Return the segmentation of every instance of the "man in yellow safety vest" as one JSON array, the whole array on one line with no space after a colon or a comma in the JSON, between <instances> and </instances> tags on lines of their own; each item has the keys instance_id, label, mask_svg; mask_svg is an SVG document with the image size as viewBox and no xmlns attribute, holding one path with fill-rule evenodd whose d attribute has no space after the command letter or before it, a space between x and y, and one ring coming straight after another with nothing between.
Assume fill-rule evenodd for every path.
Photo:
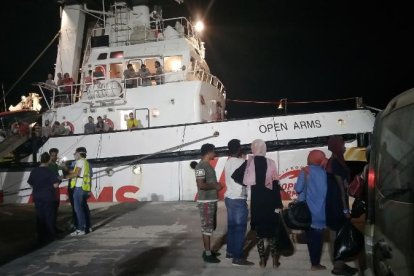
<instances>
[{"instance_id":1,"label":"man in yellow safety vest","mask_svg":"<svg viewBox=\"0 0 414 276\"><path fill-rule=\"evenodd\" d=\"M89 163L86 159L86 147L80 147L75 150L74 157L76 162L73 170L64 178L70 179L70 188L74 190L73 195L74 203L74 207L76 215L77 221L77 229L70 236L77 236L84 235L91 232L90 215L90 211L87 202L88 197L91 190L91 178L90 167Z\"/></svg>"}]
</instances>

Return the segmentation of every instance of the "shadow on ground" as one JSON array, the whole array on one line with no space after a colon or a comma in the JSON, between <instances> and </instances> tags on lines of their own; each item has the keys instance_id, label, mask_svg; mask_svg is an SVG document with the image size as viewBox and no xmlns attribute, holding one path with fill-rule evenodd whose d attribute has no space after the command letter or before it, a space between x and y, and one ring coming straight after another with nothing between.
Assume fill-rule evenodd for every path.
<instances>
[{"instance_id":1,"label":"shadow on ground","mask_svg":"<svg viewBox=\"0 0 414 276\"><path fill-rule=\"evenodd\" d=\"M5 204L0 206L0 265L4 264L40 248L44 245L37 244L36 227L36 218L34 204ZM93 203L89 204L91 208L92 228L96 230L104 226L119 217L129 212L137 209L145 205L145 202L136 202L132 203ZM72 211L70 205L66 204L62 204L59 208L57 224L58 229L62 229L62 233L58 234L58 239L62 239L70 233L69 229L72 219Z\"/></svg>"}]
</instances>

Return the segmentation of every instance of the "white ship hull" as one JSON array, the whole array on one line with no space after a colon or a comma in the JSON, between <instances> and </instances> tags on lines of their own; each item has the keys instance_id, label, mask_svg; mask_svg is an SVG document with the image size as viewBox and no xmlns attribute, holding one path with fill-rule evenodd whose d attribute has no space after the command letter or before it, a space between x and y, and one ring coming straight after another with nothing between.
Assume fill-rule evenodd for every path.
<instances>
[{"instance_id":1,"label":"white ship hull","mask_svg":"<svg viewBox=\"0 0 414 276\"><path fill-rule=\"evenodd\" d=\"M295 197L294 186L299 169L306 164L306 156L311 148L320 148L329 154L326 148L326 138L331 135L346 135L348 148L357 146L357 136L372 132L374 117L369 110L355 110L352 111L331 112L218 122L191 124L98 134L51 137L40 150L39 154L54 147L59 148L61 157L66 157L70 160L75 148L82 146L87 148L88 158L93 165L94 175L91 201L110 202L141 201L161 201L194 200L197 192L193 170L190 166L190 162L199 160L199 149L203 143L212 143L217 147L218 157L212 164L221 183L225 185L223 169L227 158L225 153L227 142L234 138L240 139L245 148L255 139L262 139L268 143L268 156L277 162L285 199L289 200ZM9 203L14 202L27 203L31 201L31 190L27 183L31 167L26 167L14 172L12 168L0 173L1 186L4 193L4 202ZM61 201L67 201L66 183L61 184ZM107 168L113 170L113 175L109 177ZM213 132L219 132L218 137L213 137ZM219 195L224 194L224 188ZM134 173L132 168L137 168Z\"/></svg>"}]
</instances>

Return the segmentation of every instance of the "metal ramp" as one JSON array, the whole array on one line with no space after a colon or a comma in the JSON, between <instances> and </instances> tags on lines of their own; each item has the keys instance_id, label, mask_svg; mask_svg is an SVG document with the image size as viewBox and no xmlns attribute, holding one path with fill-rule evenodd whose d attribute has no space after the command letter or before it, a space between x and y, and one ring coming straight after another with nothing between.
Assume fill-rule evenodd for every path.
<instances>
[{"instance_id":1,"label":"metal ramp","mask_svg":"<svg viewBox=\"0 0 414 276\"><path fill-rule=\"evenodd\" d=\"M14 135L7 138L2 142L0 144L0 162L4 162L11 161L11 159L7 157L17 148L23 144L28 140L27 136L22 137L18 135Z\"/></svg>"}]
</instances>

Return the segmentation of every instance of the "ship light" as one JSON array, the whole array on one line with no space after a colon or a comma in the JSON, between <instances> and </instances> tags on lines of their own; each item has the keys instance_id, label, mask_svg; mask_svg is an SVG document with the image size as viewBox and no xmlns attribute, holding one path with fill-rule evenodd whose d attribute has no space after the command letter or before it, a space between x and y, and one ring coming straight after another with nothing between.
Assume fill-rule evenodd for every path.
<instances>
[{"instance_id":1,"label":"ship light","mask_svg":"<svg viewBox=\"0 0 414 276\"><path fill-rule=\"evenodd\" d=\"M159 109L155 108L154 107L151 111L153 117L157 117L161 114L160 113Z\"/></svg>"},{"instance_id":2,"label":"ship light","mask_svg":"<svg viewBox=\"0 0 414 276\"><path fill-rule=\"evenodd\" d=\"M195 31L199 33L203 31L204 29L204 25L202 21L198 21L198 23L197 21L195 25L194 28L195 26Z\"/></svg>"},{"instance_id":3,"label":"ship light","mask_svg":"<svg viewBox=\"0 0 414 276\"><path fill-rule=\"evenodd\" d=\"M171 66L172 70L176 72L180 70L181 70L182 65L181 64L181 60L173 60Z\"/></svg>"},{"instance_id":4,"label":"ship light","mask_svg":"<svg viewBox=\"0 0 414 276\"><path fill-rule=\"evenodd\" d=\"M140 175L142 172L142 167L138 165L134 165L132 169L132 172L136 175Z\"/></svg>"}]
</instances>

